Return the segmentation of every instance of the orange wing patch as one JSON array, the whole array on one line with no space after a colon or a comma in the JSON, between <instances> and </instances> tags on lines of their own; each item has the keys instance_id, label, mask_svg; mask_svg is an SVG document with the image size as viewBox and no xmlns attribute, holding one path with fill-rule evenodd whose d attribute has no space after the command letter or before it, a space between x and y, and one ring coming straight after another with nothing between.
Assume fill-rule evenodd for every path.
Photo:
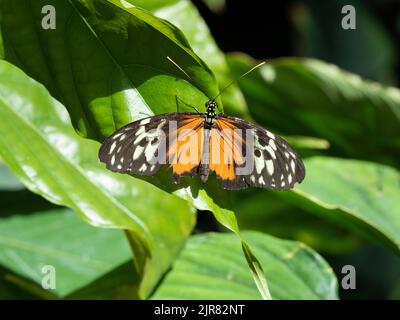
<instances>
[{"instance_id":1,"label":"orange wing patch","mask_svg":"<svg viewBox=\"0 0 400 320\"><path fill-rule=\"evenodd\" d=\"M169 163L172 168L174 175L179 176L193 173L194 170L196 170L200 163L203 149L204 130L202 125L205 119L197 115L189 116L178 123L178 128L170 134L170 143L167 154Z\"/></svg>"},{"instance_id":2,"label":"orange wing patch","mask_svg":"<svg viewBox=\"0 0 400 320\"><path fill-rule=\"evenodd\" d=\"M215 172L217 176L223 180L234 180L237 178L235 174L235 168L242 165L245 161L242 152L242 146L244 142L239 130L231 123L221 119L216 120L216 128L211 129L210 136L210 165L209 163L210 170Z\"/></svg>"}]
</instances>

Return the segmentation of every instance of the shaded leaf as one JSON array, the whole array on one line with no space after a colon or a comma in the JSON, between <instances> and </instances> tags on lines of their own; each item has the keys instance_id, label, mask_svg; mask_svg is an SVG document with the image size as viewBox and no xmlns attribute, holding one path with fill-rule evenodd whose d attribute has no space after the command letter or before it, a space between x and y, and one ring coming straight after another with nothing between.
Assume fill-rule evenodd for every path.
<instances>
[{"instance_id":1,"label":"shaded leaf","mask_svg":"<svg viewBox=\"0 0 400 320\"><path fill-rule=\"evenodd\" d=\"M284 201L278 192L266 192L262 190L248 190L235 195L233 203L238 221L242 229L247 230L255 230L270 234L277 237L295 240L302 242L319 252L334 254L342 254L352 251L360 246L363 242L360 238L355 235L352 229L331 221L321 216L311 214L307 211L287 201Z\"/></svg>"},{"instance_id":2,"label":"shaded leaf","mask_svg":"<svg viewBox=\"0 0 400 320\"><path fill-rule=\"evenodd\" d=\"M243 259L240 244L233 235L209 233L190 237L184 249L165 278L152 297L154 299L259 299L258 293ZM252 232L244 231L243 235L261 261L269 281L269 285L273 299L337 299L337 283L334 275L328 264L316 253L301 243L278 239L258 232ZM210 264L210 259L216 263Z\"/></svg>"},{"instance_id":3,"label":"shaded leaf","mask_svg":"<svg viewBox=\"0 0 400 320\"><path fill-rule=\"evenodd\" d=\"M294 204L301 207L307 211L322 215L338 224L350 228L368 239L381 242L397 252L400 248L400 208L397 203L400 198L400 175L398 171L390 167L374 163L355 160L350 160L322 157L315 157L306 160L305 165L307 169L307 178L291 193L276 193L289 200Z\"/></svg>"}]
</instances>

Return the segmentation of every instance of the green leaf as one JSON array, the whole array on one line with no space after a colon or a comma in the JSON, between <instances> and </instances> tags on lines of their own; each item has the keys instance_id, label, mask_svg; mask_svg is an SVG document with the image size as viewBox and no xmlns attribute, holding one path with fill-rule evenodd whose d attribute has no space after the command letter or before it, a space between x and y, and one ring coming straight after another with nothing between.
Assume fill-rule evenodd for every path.
<instances>
[{"instance_id":1,"label":"green leaf","mask_svg":"<svg viewBox=\"0 0 400 320\"><path fill-rule=\"evenodd\" d=\"M26 2L15 2L6 0L1 3L1 28L4 51L4 57L21 68L29 75L44 84L49 90L51 94L64 103L70 114L74 127L84 136L101 141L119 127L144 116L143 113L152 114L177 111L176 95L190 104L199 106L201 111L208 98L216 96L218 89L214 76L205 64L191 49L181 31L165 20L157 18L146 11L128 3L115 0L102 1L98 0L61 0ZM199 181L186 180L183 188L172 186L168 175L159 174L156 178L147 180L165 190L176 194L192 202L200 209L212 210L215 215L231 215L229 223L237 224L234 215L228 204L220 209L221 204L227 196L214 181L204 187L199 185ZM42 14L41 9L44 4L55 6L57 14L57 28L53 30L46 30L41 27ZM141 193L136 195L139 202L131 205L140 206L143 211L146 205L141 206L139 199L154 189L144 183L137 187ZM136 256L147 256L146 250L137 244L149 239L138 239L129 237L132 246L137 249ZM132 218L122 223L126 229L126 223L137 230L134 234L149 238L149 232L143 231ZM152 220L148 217L142 217L152 221L153 228L159 233L164 234L163 224ZM176 61L190 77L190 82L182 71L168 61L167 55ZM153 191L152 197L146 197L147 201L161 207L158 197ZM156 269L156 276L149 275L146 279L156 279L160 270ZM123 177L124 183L130 183L130 177ZM137 263L144 269L144 260ZM94 147L91 148L90 156L94 155ZM222 197L213 196L220 193L224 193ZM107 177L114 176L107 172ZM167 207L164 212L169 212Z\"/></svg>"},{"instance_id":2,"label":"green leaf","mask_svg":"<svg viewBox=\"0 0 400 320\"><path fill-rule=\"evenodd\" d=\"M248 103L250 112L255 120L266 127L286 135L301 135L320 138L328 140L331 146L328 153L333 155L370 160L391 164L400 165L400 92L397 88L384 87L379 84L363 80L359 77L341 70L333 65L310 59L285 58L273 61L242 79L239 83ZM231 70L238 75L249 69L256 62L243 55L231 55L228 59Z\"/></svg>"},{"instance_id":3,"label":"green leaf","mask_svg":"<svg viewBox=\"0 0 400 320\"><path fill-rule=\"evenodd\" d=\"M188 0L179 0L165 1L161 2L157 0L128 0L129 2L151 11L155 15L169 21L178 27L186 36L194 52L202 58L213 71L215 75L220 89L226 87L233 79L230 73L224 54L218 47L207 25L192 2ZM242 116L248 116L246 102L237 84L233 84L221 95L225 112L231 115Z\"/></svg>"},{"instance_id":4,"label":"green leaf","mask_svg":"<svg viewBox=\"0 0 400 320\"><path fill-rule=\"evenodd\" d=\"M96 228L82 222L70 209L57 209L50 211L41 212L26 216L16 216L0 219L0 261L1 265L17 274L13 277L8 277L10 281L18 285L25 283L29 280L36 284L35 288L32 283L30 287L24 286L29 291L47 297L49 293L61 298L87 285L96 279L124 263L128 260L131 254L128 242L121 231ZM41 285L43 277L47 274L42 272L42 268L47 265L54 267L56 288L48 290L47 295ZM132 261L129 269L134 270Z\"/></svg>"},{"instance_id":5,"label":"green leaf","mask_svg":"<svg viewBox=\"0 0 400 320\"><path fill-rule=\"evenodd\" d=\"M27 188L54 203L71 207L85 220L95 226L130 230L134 241L135 263L140 274L145 273L144 281L141 283L140 296L144 297L150 292L163 272L167 269L193 228L195 216L185 202L139 179L126 175L115 174L105 168L97 159L99 143L78 136L71 125L68 114L62 105L49 96L47 90L13 66L4 61L0 61L0 78L8 80L0 83L0 153L4 161L12 171Z\"/></svg>"},{"instance_id":6,"label":"green leaf","mask_svg":"<svg viewBox=\"0 0 400 320\"><path fill-rule=\"evenodd\" d=\"M325 157L316 157L305 160L307 176L303 183L289 193L276 193L307 211L319 214L339 224L354 230L368 239L381 242L397 252L400 250L400 208L398 204L400 197L400 191L399 187L400 175L398 171L388 166L363 161L338 159Z\"/></svg>"},{"instance_id":7,"label":"green leaf","mask_svg":"<svg viewBox=\"0 0 400 320\"><path fill-rule=\"evenodd\" d=\"M174 264L172 269L166 276L152 297L154 299L259 299L258 294L242 256L240 244L234 236L229 234L216 234L210 233L190 237L184 249ZM329 265L316 253L301 243L279 239L257 232L243 232L244 237L252 247L262 263L269 280L269 285L273 299L337 299L337 281ZM210 264L210 259L216 263Z\"/></svg>"},{"instance_id":8,"label":"green leaf","mask_svg":"<svg viewBox=\"0 0 400 320\"><path fill-rule=\"evenodd\" d=\"M218 93L218 88L213 75L204 63L191 49L181 31L165 20L159 19L142 9L117 0L104 1L100 0L58 0L18 1L6 0L1 2L1 28L5 59L20 67L29 75L46 86L52 95L62 102L70 113L74 126L83 136L102 140L118 128L128 123L143 117L147 114L173 112L177 110L176 96L190 104L203 108L206 101ZM44 16L41 12L43 5L53 5L56 10L56 30L44 30L41 25ZM189 80L183 73L167 59L168 56L178 63L193 80ZM179 105L181 111L188 107Z\"/></svg>"},{"instance_id":9,"label":"green leaf","mask_svg":"<svg viewBox=\"0 0 400 320\"><path fill-rule=\"evenodd\" d=\"M53 95L64 102L71 115L73 123L82 135L100 140L121 126L138 118L140 112L157 113L176 111L176 95L193 105L203 102L217 94L218 89L211 71L190 48L182 33L171 24L125 2L116 1L84 1L72 0L67 2L54 0L47 3L56 6L58 27L50 33L40 27L41 18L39 9L46 2L36 1L30 10L23 10L24 3L10 3L3 5L1 22L5 53L5 58L15 63L33 77L45 84ZM210 202L214 208L213 213L223 215L227 212L232 217L229 223L236 223L234 213L227 209L220 209L208 195L215 193L215 188L203 190L196 183L191 182L183 189L172 188L169 177L159 175L158 179L151 182L170 192L174 191L179 195L194 202L199 209L210 209ZM44 53L37 59L21 64L21 57L31 55L32 49ZM177 61L194 81L190 84L182 72L167 60L167 56ZM11 32L18 25L19 34ZM133 248L137 240L130 238ZM30 44L22 43L21 38Z\"/></svg>"},{"instance_id":10,"label":"green leaf","mask_svg":"<svg viewBox=\"0 0 400 320\"><path fill-rule=\"evenodd\" d=\"M250 189L235 195L233 203L238 221L242 229L260 231L280 238L296 240L304 243L317 251L332 254L342 254L350 252L354 250L364 243L361 239L354 234L353 230L337 223L331 221L322 215L315 215L297 206L295 202L284 201L278 192L267 192L263 190L254 190Z\"/></svg>"}]
</instances>

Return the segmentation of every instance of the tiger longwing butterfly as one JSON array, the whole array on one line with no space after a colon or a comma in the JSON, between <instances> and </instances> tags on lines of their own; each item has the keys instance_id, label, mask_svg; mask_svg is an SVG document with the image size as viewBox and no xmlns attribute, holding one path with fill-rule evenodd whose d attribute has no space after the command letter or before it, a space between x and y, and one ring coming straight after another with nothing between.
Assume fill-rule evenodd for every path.
<instances>
[{"instance_id":1,"label":"tiger longwing butterfly","mask_svg":"<svg viewBox=\"0 0 400 320\"><path fill-rule=\"evenodd\" d=\"M206 182L211 172L220 180L223 189L242 189L249 186L279 190L285 190L293 188L296 182L301 183L305 176L305 168L303 162L294 150L284 139L257 125L242 119L216 113L217 104L214 99L205 102L206 113L184 112L168 113L149 117L133 122L119 129L104 141L99 151L99 159L106 164L107 168L115 172L149 176L155 175L163 164L172 168L174 182L178 184L182 176L199 174L202 181ZM254 68L244 74L248 74Z\"/></svg>"}]
</instances>

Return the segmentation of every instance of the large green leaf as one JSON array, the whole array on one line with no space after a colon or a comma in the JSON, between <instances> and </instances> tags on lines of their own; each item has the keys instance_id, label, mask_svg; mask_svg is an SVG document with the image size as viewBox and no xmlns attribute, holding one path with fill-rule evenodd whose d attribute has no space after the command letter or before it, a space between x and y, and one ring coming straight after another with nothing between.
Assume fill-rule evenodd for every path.
<instances>
[{"instance_id":1,"label":"large green leaf","mask_svg":"<svg viewBox=\"0 0 400 320\"><path fill-rule=\"evenodd\" d=\"M200 15L196 7L188 0L174 0L170 1L146 0L129 0L129 2L152 11L156 16L168 20L182 30L189 42L192 48L207 64L213 70L220 88L223 89L233 80L230 74L224 54L218 47L210 32L207 25ZM237 84L231 84L221 96L224 106L224 110L231 115L246 116L247 112L246 104L243 96Z\"/></svg>"},{"instance_id":2,"label":"large green leaf","mask_svg":"<svg viewBox=\"0 0 400 320\"><path fill-rule=\"evenodd\" d=\"M218 90L214 77L206 65L195 55L181 31L168 22L155 17L143 9L115 0L91 0L87 1L77 0L38 0L11 1L5 0L1 2L1 28L3 43L4 58L20 67L29 75L45 85L53 96L62 102L70 113L74 126L84 136L101 140L123 125L148 114L169 112L177 110L176 96L201 109L208 98L216 95ZM47 30L42 28L42 8L46 5L53 5L56 11L56 30ZM192 81L167 59L168 56L178 63L190 77Z\"/></svg>"},{"instance_id":3,"label":"large green leaf","mask_svg":"<svg viewBox=\"0 0 400 320\"><path fill-rule=\"evenodd\" d=\"M356 160L348 160L324 157L315 157L305 160L307 170L307 176L303 183L289 193L275 193L289 200L294 204L301 207L306 211L321 215L340 225L350 228L371 240L378 241L385 244L398 253L400 249L400 208L399 204L400 194L399 184L400 176L398 171L390 167L374 163Z\"/></svg>"},{"instance_id":4,"label":"large green leaf","mask_svg":"<svg viewBox=\"0 0 400 320\"><path fill-rule=\"evenodd\" d=\"M235 195L233 202L238 221L242 229L247 230L255 230L270 234L280 238L297 240L306 244L319 252L334 254L341 254L350 252L357 248L364 243L361 238L354 233L352 229L348 228L339 223L330 221L322 215L314 215L307 211L301 208L295 203L291 203L287 201L283 201L282 197L276 192L267 192L263 190L252 190L250 189Z\"/></svg>"},{"instance_id":5,"label":"large green leaf","mask_svg":"<svg viewBox=\"0 0 400 320\"><path fill-rule=\"evenodd\" d=\"M14 272L15 276L8 276L9 281L23 287L28 291L46 297L53 295L60 298L66 296L87 285L99 277L128 261L131 254L128 242L121 231L96 228L82 222L70 209L59 209L55 210L36 213L28 216L16 216L0 219L0 245L2 249L0 253L0 264ZM54 267L56 288L46 293L41 287L42 280L45 275L41 269L47 265ZM136 292L131 286L132 296ZM129 269L134 270L132 261ZM131 283L136 279L132 276Z\"/></svg>"},{"instance_id":6,"label":"large green leaf","mask_svg":"<svg viewBox=\"0 0 400 320\"><path fill-rule=\"evenodd\" d=\"M210 70L192 50L180 30L164 20L157 18L149 13L124 1L110 0L106 1L96 0L85 1L79 0L26 1L16 2L6 0L1 3L1 27L4 57L21 68L29 75L41 82L48 88L51 94L64 103L70 114L74 127L84 136L101 140L116 129L147 114L177 111L176 96L193 105L199 105L199 101L204 102L218 93L218 87ZM200 209L212 210L216 217L223 217L225 226L232 230L237 229L234 213L230 209L226 192L222 192L214 179L204 187L199 185L199 179L193 181L187 180L183 188L171 186L168 175L159 174L156 178L148 180L165 190L176 193L180 196L191 201ZM41 27L42 16L41 7L51 4L56 8L58 27L54 30L46 30ZM176 61L190 77L190 81L184 74L166 58L168 57ZM258 265L254 256L247 252L253 257L251 266ZM162 232L162 223L158 222L158 232ZM156 195L147 201L158 201ZM136 240L131 238L131 243L135 247ZM147 194L149 189L144 189L142 194ZM33 51L36 59L31 59ZM256 277L256 281L265 282ZM200 105L200 111L205 105ZM260 276L261 272L254 272Z\"/></svg>"},{"instance_id":7,"label":"large green leaf","mask_svg":"<svg viewBox=\"0 0 400 320\"><path fill-rule=\"evenodd\" d=\"M363 80L359 77L341 70L335 66L320 61L308 59L285 58L272 61L240 81L240 85L248 103L250 112L256 121L270 129L285 134L302 135L321 138L328 140L331 146L328 153L336 155L377 161L390 164L400 165L400 92L397 88L384 87L379 84ZM255 61L243 55L231 55L228 60L231 70L238 75L254 65Z\"/></svg>"},{"instance_id":8,"label":"large green leaf","mask_svg":"<svg viewBox=\"0 0 400 320\"><path fill-rule=\"evenodd\" d=\"M239 242L232 235L209 233L190 237L184 249L170 271L160 285L152 298L157 299L259 299L258 293L245 264L243 260ZM278 239L258 232L243 232L244 237L252 247L264 266L265 272L268 276L271 293L274 299L337 299L337 281L329 265L316 253L301 243ZM210 264L210 259L216 263Z\"/></svg>"},{"instance_id":9,"label":"large green leaf","mask_svg":"<svg viewBox=\"0 0 400 320\"><path fill-rule=\"evenodd\" d=\"M0 61L0 79L8 79L0 82L0 117L2 121L0 127L0 154L13 173L32 191L39 194L54 203L71 207L88 222L97 226L127 229L131 231L136 266L139 273L146 273L141 288L141 296L147 295L180 249L193 227L195 216L185 202L143 181L127 175L118 175L107 170L98 162L97 153L100 143L79 137L73 129L68 114L62 105L49 96L47 90L6 61Z\"/></svg>"}]
</instances>

